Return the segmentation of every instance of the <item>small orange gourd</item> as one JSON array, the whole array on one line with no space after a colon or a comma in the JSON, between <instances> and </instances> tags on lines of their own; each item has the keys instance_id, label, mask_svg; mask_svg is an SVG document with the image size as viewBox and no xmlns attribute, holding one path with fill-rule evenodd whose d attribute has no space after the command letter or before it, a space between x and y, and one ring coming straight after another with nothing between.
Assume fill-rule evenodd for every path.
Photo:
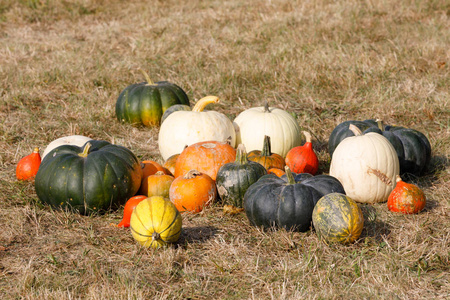
<instances>
[{"instance_id":1,"label":"small orange gourd","mask_svg":"<svg viewBox=\"0 0 450 300\"><path fill-rule=\"evenodd\" d=\"M282 177L280 176L285 175L285 171L281 169L273 167L274 168L270 168L267 170L268 174L273 174L279 177Z\"/></svg>"},{"instance_id":2,"label":"small orange gourd","mask_svg":"<svg viewBox=\"0 0 450 300\"><path fill-rule=\"evenodd\" d=\"M196 170L191 170L183 176L179 176L173 181L169 191L169 198L180 212L188 211L196 213L201 212L203 208L209 205L216 199L217 193L215 182L209 175L200 172Z\"/></svg>"},{"instance_id":3,"label":"small orange gourd","mask_svg":"<svg viewBox=\"0 0 450 300\"><path fill-rule=\"evenodd\" d=\"M284 169L285 165L285 161L283 157L276 153L271 153L271 145L270 136L265 135L264 139L263 146L262 150L253 150L247 154L248 160L253 161L259 163L264 166L267 170L273 168Z\"/></svg>"},{"instance_id":4,"label":"small orange gourd","mask_svg":"<svg viewBox=\"0 0 450 300\"><path fill-rule=\"evenodd\" d=\"M169 191L172 181L173 183L174 178L172 175L168 175L161 171L159 171L154 174L146 177L142 182L139 193L145 195L149 197L154 196L161 196L165 198L169 198Z\"/></svg>"},{"instance_id":5,"label":"small orange gourd","mask_svg":"<svg viewBox=\"0 0 450 300\"><path fill-rule=\"evenodd\" d=\"M396 186L389 196L387 204L390 211L403 213L406 214L414 214L420 212L425 207L426 203L426 198L423 191L416 185L407 183L403 181L399 175L396 178Z\"/></svg>"},{"instance_id":6,"label":"small orange gourd","mask_svg":"<svg viewBox=\"0 0 450 300\"><path fill-rule=\"evenodd\" d=\"M27 180L31 179L35 177L38 171L41 161L41 157L39 153L39 148L36 147L31 154L28 155L22 158L18 163L16 169L16 178L19 180Z\"/></svg>"},{"instance_id":7,"label":"small orange gourd","mask_svg":"<svg viewBox=\"0 0 450 300\"><path fill-rule=\"evenodd\" d=\"M312 147L311 138L311 133L304 131L302 133L306 136L306 141L304 145L295 147L288 151L285 159L286 165L290 168L292 172L297 173L309 173L315 175L318 170L319 161Z\"/></svg>"},{"instance_id":8,"label":"small orange gourd","mask_svg":"<svg viewBox=\"0 0 450 300\"><path fill-rule=\"evenodd\" d=\"M136 195L138 196L131 197L126 203L124 207L123 215L123 219L122 220L119 224L115 225L116 224L110 224L117 227L123 227L128 228L130 225L130 221L131 215L134 209L142 200L147 199L147 197L143 195Z\"/></svg>"}]
</instances>

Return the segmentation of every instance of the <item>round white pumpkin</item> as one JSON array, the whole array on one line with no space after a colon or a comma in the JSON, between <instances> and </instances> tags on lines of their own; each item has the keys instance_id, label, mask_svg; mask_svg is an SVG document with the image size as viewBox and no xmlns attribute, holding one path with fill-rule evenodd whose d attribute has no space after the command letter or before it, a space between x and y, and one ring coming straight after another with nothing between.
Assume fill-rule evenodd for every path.
<instances>
[{"instance_id":1,"label":"round white pumpkin","mask_svg":"<svg viewBox=\"0 0 450 300\"><path fill-rule=\"evenodd\" d=\"M285 157L289 150L297 146L301 146L301 129L294 117L286 111L279 108L269 107L266 103L266 106L250 108L242 112L233 120L236 128L236 144L244 144L248 152L255 150L261 150L263 147L264 136L270 136L271 144L271 151Z\"/></svg>"},{"instance_id":2,"label":"round white pumpkin","mask_svg":"<svg viewBox=\"0 0 450 300\"><path fill-rule=\"evenodd\" d=\"M396 151L388 140L380 134L371 132L364 135L361 132L356 126L350 124L350 129L354 132L355 136L345 138L336 148L331 161L330 170L330 175L338 179L342 184L347 195L354 200L361 203L375 203L387 201L389 195L394 188L396 183L396 178L400 170L398 157Z\"/></svg>"},{"instance_id":3,"label":"round white pumpkin","mask_svg":"<svg viewBox=\"0 0 450 300\"><path fill-rule=\"evenodd\" d=\"M199 100L195 105L192 111L176 111L169 115L161 125L158 140L160 153L164 160L175 154L181 153L185 147L199 142L208 141L219 141L223 142L228 141L233 148L236 144L236 135L234 126L230 119L225 115L216 111L203 111L206 105L212 103L216 103L220 100L215 96L208 96Z\"/></svg>"},{"instance_id":4,"label":"round white pumpkin","mask_svg":"<svg viewBox=\"0 0 450 300\"><path fill-rule=\"evenodd\" d=\"M62 145L74 145L80 147L84 145L87 141L92 140L91 138L85 136L79 135L73 135L69 136L65 136L57 139L51 142L45 149L42 155L42 161L48 153L52 150Z\"/></svg>"}]
</instances>

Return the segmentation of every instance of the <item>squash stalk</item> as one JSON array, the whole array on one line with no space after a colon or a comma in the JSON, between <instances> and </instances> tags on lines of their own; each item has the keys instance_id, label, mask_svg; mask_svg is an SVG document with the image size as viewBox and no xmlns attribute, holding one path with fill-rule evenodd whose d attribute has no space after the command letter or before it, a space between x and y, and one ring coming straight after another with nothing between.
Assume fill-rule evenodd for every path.
<instances>
[{"instance_id":1,"label":"squash stalk","mask_svg":"<svg viewBox=\"0 0 450 300\"><path fill-rule=\"evenodd\" d=\"M306 139L306 143L311 143L312 137L310 133L306 131L302 131L302 133L305 137Z\"/></svg>"},{"instance_id":2,"label":"squash stalk","mask_svg":"<svg viewBox=\"0 0 450 300\"><path fill-rule=\"evenodd\" d=\"M363 135L361 130L356 126L354 124L350 124L349 126L349 130L353 132L355 136L359 136Z\"/></svg>"},{"instance_id":3,"label":"squash stalk","mask_svg":"<svg viewBox=\"0 0 450 300\"><path fill-rule=\"evenodd\" d=\"M146 73L143 69L139 69L144 76L146 81L147 81L147 85L155 85L154 82L153 82L148 74L149 73Z\"/></svg>"},{"instance_id":4,"label":"squash stalk","mask_svg":"<svg viewBox=\"0 0 450 300\"><path fill-rule=\"evenodd\" d=\"M269 113L270 113L270 111L268 101L265 101L264 110L264 112Z\"/></svg>"},{"instance_id":5,"label":"squash stalk","mask_svg":"<svg viewBox=\"0 0 450 300\"><path fill-rule=\"evenodd\" d=\"M261 152L261 156L271 156L271 147L270 136L265 135L264 140L263 147Z\"/></svg>"},{"instance_id":6,"label":"squash stalk","mask_svg":"<svg viewBox=\"0 0 450 300\"><path fill-rule=\"evenodd\" d=\"M84 146L83 152L78 154L79 156L84 158L87 157L90 152L91 146L92 146L91 143L86 143L85 148Z\"/></svg>"},{"instance_id":7,"label":"squash stalk","mask_svg":"<svg viewBox=\"0 0 450 300\"><path fill-rule=\"evenodd\" d=\"M382 120L380 119L376 119L377 124L379 129L382 131L384 131L384 124Z\"/></svg>"},{"instance_id":8,"label":"squash stalk","mask_svg":"<svg viewBox=\"0 0 450 300\"><path fill-rule=\"evenodd\" d=\"M287 166L285 166L285 173L287 177L287 183L291 185L291 184L295 184L296 182L294 177L289 167Z\"/></svg>"},{"instance_id":9,"label":"squash stalk","mask_svg":"<svg viewBox=\"0 0 450 300\"><path fill-rule=\"evenodd\" d=\"M152 242L155 241L157 241L161 239L161 237L159 233L157 232L153 232L152 235Z\"/></svg>"},{"instance_id":10,"label":"squash stalk","mask_svg":"<svg viewBox=\"0 0 450 300\"><path fill-rule=\"evenodd\" d=\"M244 144L239 144L239 145L237 148L236 154L236 158L235 162L240 165L243 165L248 163L247 155L246 150Z\"/></svg>"},{"instance_id":11,"label":"squash stalk","mask_svg":"<svg viewBox=\"0 0 450 300\"><path fill-rule=\"evenodd\" d=\"M193 169L189 171L188 171L183 178L186 179L192 179L196 177L197 176L201 175L201 173L197 170Z\"/></svg>"},{"instance_id":12,"label":"squash stalk","mask_svg":"<svg viewBox=\"0 0 450 300\"><path fill-rule=\"evenodd\" d=\"M199 112L203 111L205 107L209 104L213 103L217 103L219 102L219 98L216 96L207 96L202 98L197 102L192 110L194 112Z\"/></svg>"}]
</instances>

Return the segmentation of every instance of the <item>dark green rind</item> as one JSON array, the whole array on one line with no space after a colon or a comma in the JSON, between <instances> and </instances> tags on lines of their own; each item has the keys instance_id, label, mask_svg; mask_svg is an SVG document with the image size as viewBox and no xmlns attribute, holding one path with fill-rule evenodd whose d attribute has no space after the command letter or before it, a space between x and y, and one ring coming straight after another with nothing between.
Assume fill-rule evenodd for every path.
<instances>
[{"instance_id":1,"label":"dark green rind","mask_svg":"<svg viewBox=\"0 0 450 300\"><path fill-rule=\"evenodd\" d=\"M169 115L176 111L191 111L191 109L189 105L181 104L175 104L166 109L162 117L161 118L161 125Z\"/></svg>"},{"instance_id":2,"label":"dark green rind","mask_svg":"<svg viewBox=\"0 0 450 300\"><path fill-rule=\"evenodd\" d=\"M91 146L89 155L84 158L77 155L83 152L84 147L79 147L71 145L65 145L55 148L48 154L49 158L43 161L36 176L35 183L36 192L40 200L56 208L75 210L82 214L89 214L93 212L101 212L112 209L116 209L137 192L140 184L142 175L139 162L132 152L124 147L111 144L105 141L90 140Z\"/></svg>"}]
</instances>

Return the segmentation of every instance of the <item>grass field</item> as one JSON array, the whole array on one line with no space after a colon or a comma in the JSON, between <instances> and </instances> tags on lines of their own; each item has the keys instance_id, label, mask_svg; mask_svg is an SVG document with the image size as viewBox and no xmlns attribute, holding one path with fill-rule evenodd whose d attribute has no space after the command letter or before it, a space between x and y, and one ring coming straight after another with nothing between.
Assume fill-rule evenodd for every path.
<instances>
[{"instance_id":1,"label":"grass field","mask_svg":"<svg viewBox=\"0 0 450 300\"><path fill-rule=\"evenodd\" d=\"M450 3L444 0L287 1L283 0L218 1L24 0L0 0L0 299L450 299L450 44ZM224 215L218 203L199 214L183 214L183 231L180 241L172 247L154 251L139 247L127 229L118 229L109 224L121 221L121 210L102 215L88 216L53 210L39 202L32 183L16 181L14 168L20 158L62 136L80 134L126 146L140 158L161 161L157 145L158 129L140 128L118 123L115 117L115 103L120 91L130 84L145 80L138 68L146 70L154 81L167 80L183 87L193 103L206 95L217 95L222 101L211 107L233 118L244 109L262 105L265 101L294 113L301 127L314 133L313 147L320 157L320 173L327 173L330 159L327 150L327 142L332 129L342 121L381 118L387 123L414 128L426 134L432 145L433 157L425 175L410 179L425 191L428 203L421 214L408 216L390 213L385 203L360 206L364 214L365 226L360 239L352 246L326 245L313 232L264 231L250 226L244 212L234 216Z\"/></svg>"}]
</instances>

